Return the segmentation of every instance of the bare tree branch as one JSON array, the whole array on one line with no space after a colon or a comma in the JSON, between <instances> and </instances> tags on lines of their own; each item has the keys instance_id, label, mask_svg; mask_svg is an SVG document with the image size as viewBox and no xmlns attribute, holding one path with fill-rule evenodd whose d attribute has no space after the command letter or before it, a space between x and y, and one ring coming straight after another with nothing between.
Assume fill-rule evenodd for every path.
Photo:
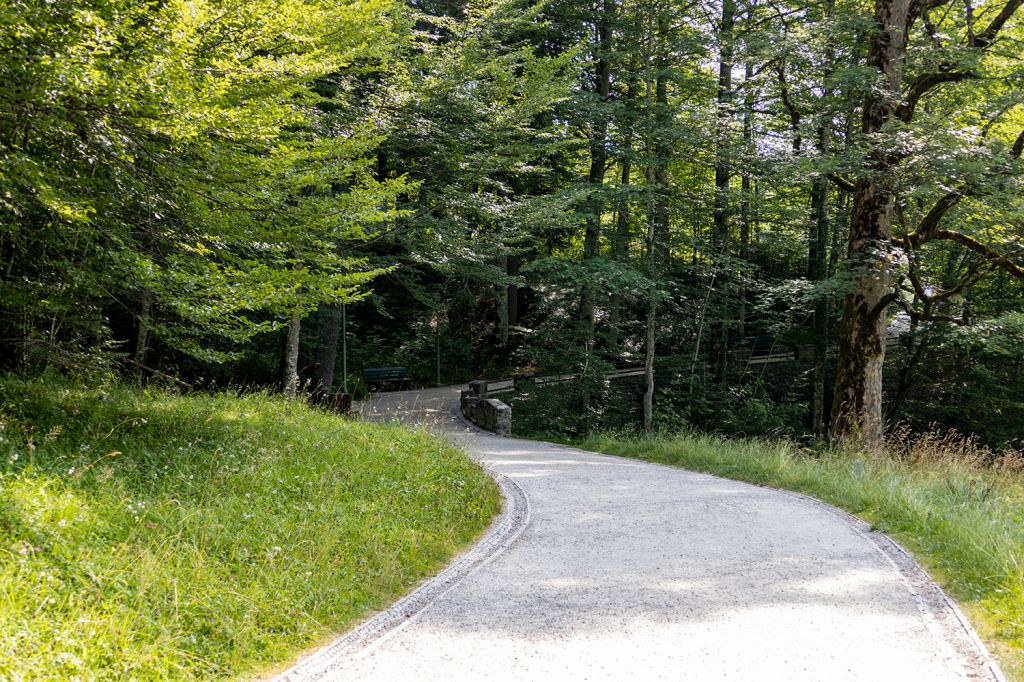
<instances>
[{"instance_id":1,"label":"bare tree branch","mask_svg":"<svg viewBox=\"0 0 1024 682\"><path fill-rule=\"evenodd\" d=\"M973 72L966 71L941 70L936 72L921 74L912 81L904 101L897 109L896 114L897 118L907 123L912 120L917 104L923 96L933 88L945 83L962 81L974 77ZM944 64L940 69L949 67Z\"/></svg>"},{"instance_id":2,"label":"bare tree branch","mask_svg":"<svg viewBox=\"0 0 1024 682\"><path fill-rule=\"evenodd\" d=\"M913 248L917 248L932 238L943 217L966 196L963 191L955 189L942 196L920 221L913 231L908 234L906 238L908 242Z\"/></svg>"},{"instance_id":3,"label":"bare tree branch","mask_svg":"<svg viewBox=\"0 0 1024 682\"><path fill-rule=\"evenodd\" d=\"M784 63L780 61L776 66L776 73L780 88L781 100L785 108L789 114L791 127L794 134L793 148L795 152L799 154L802 143L800 132L800 125L802 117L802 112L793 100L789 89L785 72L785 67Z\"/></svg>"},{"instance_id":4,"label":"bare tree branch","mask_svg":"<svg viewBox=\"0 0 1024 682\"><path fill-rule=\"evenodd\" d=\"M910 13L910 17L915 18L924 14L934 9L950 4L951 0L915 0L912 4Z\"/></svg>"},{"instance_id":5,"label":"bare tree branch","mask_svg":"<svg viewBox=\"0 0 1024 682\"><path fill-rule=\"evenodd\" d=\"M1024 0L1007 0L1006 4L1000 12L984 30L975 35L972 46L980 49L984 49L990 46L994 41L1003 27L1020 7L1024 4Z\"/></svg>"},{"instance_id":6,"label":"bare tree branch","mask_svg":"<svg viewBox=\"0 0 1024 682\"><path fill-rule=\"evenodd\" d=\"M826 176L829 180L841 188L847 191L851 191L855 189L855 183L845 178L834 172L829 172Z\"/></svg>"},{"instance_id":7,"label":"bare tree branch","mask_svg":"<svg viewBox=\"0 0 1024 682\"><path fill-rule=\"evenodd\" d=\"M917 248L934 238L942 220L949 211L958 205L961 200L969 196L975 196L979 193L977 189L969 189L965 187L961 187L949 191L938 200L935 204L919 222L915 229L906 235L906 244L912 248ZM1018 136L1011 148L1010 155L1011 159L1020 159L1024 150L1024 130ZM897 237L893 242L900 242Z\"/></svg>"},{"instance_id":8,"label":"bare tree branch","mask_svg":"<svg viewBox=\"0 0 1024 682\"><path fill-rule=\"evenodd\" d=\"M921 98L934 88L945 83L956 82L976 77L972 70L959 70L951 62L943 62L936 71L918 75L911 83L904 101L896 110L896 115L899 120L909 123L912 119L917 105ZM972 25L968 35L968 46L980 50L988 48L994 41L1006 23L1024 3L1024 0L1007 0L1001 11L984 30L977 34L973 33L973 14L969 12ZM927 17L927 11L947 4L949 0L918 0L913 7L912 16L924 16L926 29L934 40L934 29Z\"/></svg>"},{"instance_id":9,"label":"bare tree branch","mask_svg":"<svg viewBox=\"0 0 1024 682\"><path fill-rule=\"evenodd\" d=\"M900 298L897 292L890 292L881 298L871 310L871 315L876 315L880 314L891 304L900 300Z\"/></svg>"},{"instance_id":10,"label":"bare tree branch","mask_svg":"<svg viewBox=\"0 0 1024 682\"><path fill-rule=\"evenodd\" d=\"M971 236L959 232L948 230L936 230L933 235L932 239L952 241L959 244L980 255L991 265L1001 269L1017 279L1024 280L1024 269L1008 257L994 250L985 244Z\"/></svg>"}]
</instances>

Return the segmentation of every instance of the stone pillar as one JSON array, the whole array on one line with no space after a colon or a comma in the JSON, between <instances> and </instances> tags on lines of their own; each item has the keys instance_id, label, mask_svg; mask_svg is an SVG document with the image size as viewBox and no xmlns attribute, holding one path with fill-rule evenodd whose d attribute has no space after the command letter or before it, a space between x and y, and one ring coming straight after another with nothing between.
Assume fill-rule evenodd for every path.
<instances>
[{"instance_id":1,"label":"stone pillar","mask_svg":"<svg viewBox=\"0 0 1024 682\"><path fill-rule=\"evenodd\" d=\"M486 398L488 383L486 380L474 380L469 383L469 387L472 395L478 398Z\"/></svg>"},{"instance_id":2,"label":"stone pillar","mask_svg":"<svg viewBox=\"0 0 1024 682\"><path fill-rule=\"evenodd\" d=\"M507 437L511 435L511 408L507 405L500 401L495 399L487 400L493 415L493 432L499 436Z\"/></svg>"},{"instance_id":3,"label":"stone pillar","mask_svg":"<svg viewBox=\"0 0 1024 682\"><path fill-rule=\"evenodd\" d=\"M463 415L471 422L483 429L504 437L511 436L511 408L500 400L486 398L488 381L478 380L469 383L469 388L460 391L460 407Z\"/></svg>"}]
</instances>

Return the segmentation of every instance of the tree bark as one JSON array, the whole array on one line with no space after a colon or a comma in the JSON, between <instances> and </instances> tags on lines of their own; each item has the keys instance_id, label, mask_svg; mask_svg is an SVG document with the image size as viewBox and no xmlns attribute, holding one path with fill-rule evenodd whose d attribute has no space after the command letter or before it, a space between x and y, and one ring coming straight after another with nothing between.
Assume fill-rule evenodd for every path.
<instances>
[{"instance_id":1,"label":"tree bark","mask_svg":"<svg viewBox=\"0 0 1024 682\"><path fill-rule=\"evenodd\" d=\"M301 326L301 319L297 311L289 320L287 338L285 350L284 392L287 398L294 399L298 395L299 382L298 369L299 345Z\"/></svg>"},{"instance_id":2,"label":"tree bark","mask_svg":"<svg viewBox=\"0 0 1024 682\"><path fill-rule=\"evenodd\" d=\"M622 159L621 166L620 186L623 191L618 203L618 213L616 221L616 231L613 246L613 256L617 262L624 263L628 258L630 223L630 204L628 193L624 191L630 186L632 168L631 159L627 156ZM613 353L617 353L619 349L619 336L623 302L622 295L617 291L612 292L609 323L608 348ZM630 146L627 140L627 154L630 150Z\"/></svg>"},{"instance_id":3,"label":"tree bark","mask_svg":"<svg viewBox=\"0 0 1024 682\"><path fill-rule=\"evenodd\" d=\"M660 124L656 133L653 157L650 162L648 179L651 195L648 237L648 269L652 281L658 281L670 254L667 159L668 151L663 132L668 104L666 79L660 75L655 84L656 102L655 120ZM653 399L655 387L654 364L656 355L657 293L656 286L652 285L648 295L645 347L645 389L643 401L643 427L646 434L653 431ZM664 31L664 21L659 21L659 33Z\"/></svg>"},{"instance_id":4,"label":"tree bark","mask_svg":"<svg viewBox=\"0 0 1024 682\"><path fill-rule=\"evenodd\" d=\"M831 430L835 436L855 440L868 447L876 448L883 442L882 375L885 355L886 313L892 289L889 252L892 234L895 183L893 171L899 160L882 132L893 116L901 97L901 78L911 17L909 0L875 0L875 31L869 50L868 62L881 77L880 87L872 88L864 101L861 130L865 138L871 141L866 172L854 183L848 254L848 261L855 279L854 289L844 297Z\"/></svg>"},{"instance_id":5,"label":"tree bark","mask_svg":"<svg viewBox=\"0 0 1024 682\"><path fill-rule=\"evenodd\" d=\"M729 231L729 187L731 175L730 142L729 138L732 109L733 30L735 17L735 0L723 0L719 37L720 42L719 69L717 99L715 185L712 240L714 248L720 253L725 247Z\"/></svg>"},{"instance_id":6,"label":"tree bark","mask_svg":"<svg viewBox=\"0 0 1024 682\"><path fill-rule=\"evenodd\" d=\"M333 393L334 378L336 365L337 350L341 326L341 306L336 304L326 304L320 309L324 317L320 333L317 351L317 374L316 393Z\"/></svg>"},{"instance_id":7,"label":"tree bark","mask_svg":"<svg viewBox=\"0 0 1024 682\"><path fill-rule=\"evenodd\" d=\"M818 436L825 432L825 404L827 364L828 298L818 295L813 304L813 327L812 432ZM822 174L815 182L812 191L812 211L811 232L808 244L808 279L813 282L820 282L826 278L829 226L828 202L829 198L829 179ZM819 151L822 158L827 158L830 150L830 127L824 119L819 130Z\"/></svg>"},{"instance_id":8,"label":"tree bark","mask_svg":"<svg viewBox=\"0 0 1024 682\"><path fill-rule=\"evenodd\" d=\"M136 316L136 326L132 354L132 358L138 374L138 379L141 384L143 376L143 369L146 365L149 346L150 328L150 321L154 299L153 292L148 289L143 289L140 294Z\"/></svg>"},{"instance_id":9,"label":"tree bark","mask_svg":"<svg viewBox=\"0 0 1024 682\"><path fill-rule=\"evenodd\" d=\"M731 172L730 133L733 95L732 76L734 48L733 43L733 33L736 7L735 0L723 0L719 36L720 44L717 100L715 184L712 241L715 260L726 256L729 232L729 201ZM729 314L728 309L728 279L723 272L718 272L719 292L717 310L719 318L717 346L715 356L715 377L720 384L726 379Z\"/></svg>"},{"instance_id":10,"label":"tree bark","mask_svg":"<svg viewBox=\"0 0 1024 682\"><path fill-rule=\"evenodd\" d=\"M503 282L495 285L496 295L496 310L498 321L498 346L503 349L507 347L509 339L509 293L507 284ZM508 271L508 257L503 255L500 259L500 267L505 275Z\"/></svg>"},{"instance_id":11,"label":"tree bark","mask_svg":"<svg viewBox=\"0 0 1024 682\"><path fill-rule=\"evenodd\" d=\"M653 270L655 274L660 274L669 258L670 252L669 212L668 197L668 146L665 139L664 126L668 124L668 111L667 82L664 77L659 77L656 82L656 99L659 127L659 131L655 138L654 181L655 192L654 215ZM662 26L661 31L667 30Z\"/></svg>"},{"instance_id":12,"label":"tree bark","mask_svg":"<svg viewBox=\"0 0 1024 682\"><path fill-rule=\"evenodd\" d=\"M739 258L744 262L748 259L751 228L751 176L745 163L741 177ZM752 62L746 61L744 75L744 85L746 89L744 95L743 118L743 144L744 154L750 154L753 146L753 109L755 101L752 83L754 70ZM737 329L739 338L745 338L745 324L747 313L747 292L744 280L740 285L738 293Z\"/></svg>"},{"instance_id":13,"label":"tree bark","mask_svg":"<svg viewBox=\"0 0 1024 682\"><path fill-rule=\"evenodd\" d=\"M812 433L820 436L826 432L826 401L828 326L828 319L831 297L819 294L813 304L813 361L811 419ZM807 278L812 282L822 282L828 275L828 252L830 233L829 203L831 184L827 174L820 171L811 190L811 228L808 241L808 263ZM820 161L826 164L830 157L833 132L833 115L831 108L832 92L828 84L836 62L834 46L830 42L826 49L826 57L821 81L822 95L821 110L818 115L817 139L816 144ZM827 16L831 21L834 11L834 0L826 0Z\"/></svg>"},{"instance_id":14,"label":"tree bark","mask_svg":"<svg viewBox=\"0 0 1024 682\"><path fill-rule=\"evenodd\" d=\"M607 115L604 109L611 91L611 73L609 55L611 50L614 0L605 0L597 24L597 60L594 76L594 86L597 96L595 122L590 144L591 161L588 176L593 193L588 205L588 214L586 219L583 252L584 262L599 257L601 226L601 219L604 208L603 188L608 155L607 144ZM584 345L588 349L593 347L595 324L596 292L594 286L586 285L581 290L580 320Z\"/></svg>"},{"instance_id":15,"label":"tree bark","mask_svg":"<svg viewBox=\"0 0 1024 682\"><path fill-rule=\"evenodd\" d=\"M644 388L642 411L643 426L644 432L650 434L653 430L653 399L655 387L654 369L657 316L657 302L656 293L653 287L648 295L645 337Z\"/></svg>"}]
</instances>

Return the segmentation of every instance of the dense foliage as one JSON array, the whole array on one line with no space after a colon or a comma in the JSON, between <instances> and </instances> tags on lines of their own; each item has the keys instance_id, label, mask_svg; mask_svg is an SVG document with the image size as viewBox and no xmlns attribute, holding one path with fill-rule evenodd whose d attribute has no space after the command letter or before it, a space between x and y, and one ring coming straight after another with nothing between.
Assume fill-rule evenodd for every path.
<instances>
[{"instance_id":1,"label":"dense foliage","mask_svg":"<svg viewBox=\"0 0 1024 682\"><path fill-rule=\"evenodd\" d=\"M0 339L8 367L31 373L45 366L172 375L191 383L281 384L287 391L353 389L363 366L402 365L421 383L536 371L580 374L579 385L558 398L589 417L570 430L628 421L642 427L693 425L744 432L833 433L876 441L883 422L958 428L997 446L1021 438L1024 421L1024 343L1021 339L1024 142L1024 33L1019 0L893 2L888 0L650 2L646 0L286 1L131 3L114 0L64 0L54 3L12 2L0 9L0 259ZM605 387L594 368L644 364L643 380ZM349 376L335 370L344 346Z\"/></svg>"},{"instance_id":2,"label":"dense foliage","mask_svg":"<svg viewBox=\"0 0 1024 682\"><path fill-rule=\"evenodd\" d=\"M136 364L146 365L146 350L153 341L205 360L217 360L259 331L273 329L281 317L315 308L320 302L351 299L375 271L346 244L364 240L391 212L389 200L409 187L402 179L380 182L372 175L370 155L379 134L366 111L352 112L348 92L320 94L315 86L342 69L357 75L366 61L386 61L390 35L382 29L392 8L381 2L322 3L284 2L142 4L115 0L99 2L5 3L0 12L0 76L6 84L0 97L0 224L4 270L2 295L4 342L22 364L84 366L110 359L110 353L130 351Z\"/></svg>"},{"instance_id":3,"label":"dense foliage","mask_svg":"<svg viewBox=\"0 0 1024 682\"><path fill-rule=\"evenodd\" d=\"M425 436L345 422L263 394L176 397L151 392L154 380L184 388L281 388L286 395L365 392L361 369L401 365L422 385L496 376L552 374L546 385L520 381L511 395L517 430L578 439L601 428L664 433L690 427L742 435L785 434L786 446L721 447L709 441L642 441L652 457L816 492L907 534L990 620L991 636L1020 650L1020 474L1000 474L1024 426L1024 0L164 0L6 0L0 6L0 462L0 592L10 596L0 615L0 676L108 674L129 678L209 677L241 671L281 657L389 599L467 540L495 509L495 492L478 470ZM956 439L922 440L934 467L883 448L884 426L913 432L957 430L992 448L965 465ZM880 457L833 455L823 437L859 441ZM595 445L634 455L634 444ZM611 381L609 371L638 367Z\"/></svg>"}]
</instances>

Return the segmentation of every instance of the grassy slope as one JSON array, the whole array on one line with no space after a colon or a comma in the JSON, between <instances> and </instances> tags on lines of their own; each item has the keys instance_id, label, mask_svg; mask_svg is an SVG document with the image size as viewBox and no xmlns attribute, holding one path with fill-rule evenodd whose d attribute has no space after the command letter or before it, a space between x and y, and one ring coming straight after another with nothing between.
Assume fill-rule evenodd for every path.
<instances>
[{"instance_id":1,"label":"grassy slope","mask_svg":"<svg viewBox=\"0 0 1024 682\"><path fill-rule=\"evenodd\" d=\"M601 434L575 444L581 448L669 464L728 477L807 493L857 514L904 544L964 608L1012 680L1024 680L1024 487L1019 471L999 471L941 457L921 457L911 463L839 452L819 454L805 453L786 443L770 443L754 440L726 440L716 436L684 434L646 439Z\"/></svg>"},{"instance_id":2,"label":"grassy slope","mask_svg":"<svg viewBox=\"0 0 1024 682\"><path fill-rule=\"evenodd\" d=\"M201 679L249 673L281 661L387 603L432 572L481 531L501 504L497 488L481 469L452 448L426 434L394 427L348 421L264 395L179 397L118 387L88 388L57 382L27 382L0 377L0 679L72 678Z\"/></svg>"}]
</instances>

